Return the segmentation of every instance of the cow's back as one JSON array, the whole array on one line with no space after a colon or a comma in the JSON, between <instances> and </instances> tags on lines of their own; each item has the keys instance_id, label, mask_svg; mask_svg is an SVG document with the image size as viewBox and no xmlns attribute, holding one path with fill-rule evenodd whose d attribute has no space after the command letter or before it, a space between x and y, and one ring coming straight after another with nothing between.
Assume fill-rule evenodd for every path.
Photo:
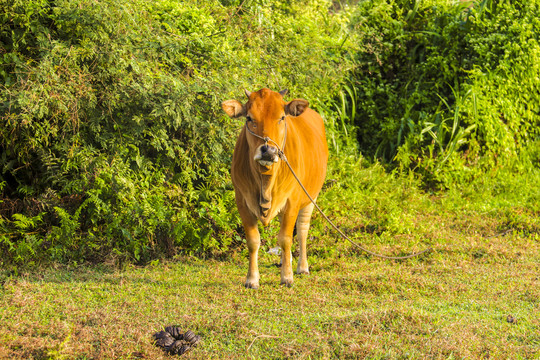
<instances>
[{"instance_id":1,"label":"cow's back","mask_svg":"<svg viewBox=\"0 0 540 360\"><path fill-rule=\"evenodd\" d=\"M319 114L313 110L308 108L301 116L291 118L288 122L288 137L286 147L284 151L290 164L301 181L312 197L316 197L321 189L325 179L327 166L328 152L324 124L323 120ZM301 207L305 206L309 201L299 186L293 183L293 190L302 203ZM280 170L288 172L290 171L284 164Z\"/></svg>"}]
</instances>

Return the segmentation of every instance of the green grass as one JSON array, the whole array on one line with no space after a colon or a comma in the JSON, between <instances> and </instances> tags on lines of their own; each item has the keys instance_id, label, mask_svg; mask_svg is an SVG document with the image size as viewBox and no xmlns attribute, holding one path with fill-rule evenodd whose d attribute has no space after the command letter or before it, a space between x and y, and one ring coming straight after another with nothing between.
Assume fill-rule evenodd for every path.
<instances>
[{"instance_id":1,"label":"green grass","mask_svg":"<svg viewBox=\"0 0 540 360\"><path fill-rule=\"evenodd\" d=\"M175 324L201 335L203 339L199 346L182 357L188 359L482 359L540 359L540 227L537 188L531 187L520 193L519 187L535 181L537 175L531 174L503 182L494 176L460 189L432 194L421 192L412 179L387 175L380 166L364 166L361 158L332 161L328 177L338 181L321 195L320 202L343 230L374 251L390 254L405 254L431 246L435 250L430 255L406 261L389 261L370 258L335 236L318 214L314 216L309 249L311 275L295 277L293 288L280 287L278 258L265 252L275 241L276 223L264 230L260 256L261 288L254 291L242 287L247 267L246 251L240 247L224 260L207 260L185 257L169 261L157 261L144 267L127 266L121 269L106 265L50 266L14 274L4 270L0 276L0 359L164 359L170 357L152 345L151 335L167 325Z\"/></svg>"}]
</instances>

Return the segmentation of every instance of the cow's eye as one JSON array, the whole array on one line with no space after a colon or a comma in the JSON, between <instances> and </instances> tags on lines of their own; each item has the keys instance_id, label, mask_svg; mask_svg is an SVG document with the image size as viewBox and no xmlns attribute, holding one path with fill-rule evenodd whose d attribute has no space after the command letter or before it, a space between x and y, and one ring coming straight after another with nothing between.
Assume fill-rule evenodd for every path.
<instances>
[{"instance_id":1,"label":"cow's eye","mask_svg":"<svg viewBox=\"0 0 540 360\"><path fill-rule=\"evenodd\" d=\"M254 120L248 115L247 114L246 119L248 122L252 122Z\"/></svg>"}]
</instances>

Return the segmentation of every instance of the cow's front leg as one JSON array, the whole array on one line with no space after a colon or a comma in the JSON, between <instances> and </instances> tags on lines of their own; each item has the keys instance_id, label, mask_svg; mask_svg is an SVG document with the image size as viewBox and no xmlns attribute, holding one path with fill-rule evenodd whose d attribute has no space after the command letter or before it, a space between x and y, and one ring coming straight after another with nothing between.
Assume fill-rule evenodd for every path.
<instances>
[{"instance_id":1,"label":"cow's front leg","mask_svg":"<svg viewBox=\"0 0 540 360\"><path fill-rule=\"evenodd\" d=\"M281 219L281 226L278 235L278 243L282 250L281 280L281 284L291 287L293 282L292 259L291 249L294 226L297 215L297 209L292 209L288 208L282 216Z\"/></svg>"},{"instance_id":2,"label":"cow's front leg","mask_svg":"<svg viewBox=\"0 0 540 360\"><path fill-rule=\"evenodd\" d=\"M297 235L298 242L299 246L299 256L297 268L297 274L309 274L309 270L307 258L307 240L311 217L314 207L314 203L310 203L306 206L304 208L300 209L296 223Z\"/></svg>"},{"instance_id":3,"label":"cow's front leg","mask_svg":"<svg viewBox=\"0 0 540 360\"><path fill-rule=\"evenodd\" d=\"M248 271L245 283L245 287L255 289L259 288L259 278L260 278L258 266L258 252L260 245L260 235L258 228L257 219L242 202L237 202L238 208L245 232L247 245L249 254L249 264Z\"/></svg>"},{"instance_id":4,"label":"cow's front leg","mask_svg":"<svg viewBox=\"0 0 540 360\"><path fill-rule=\"evenodd\" d=\"M254 226L247 227L245 224L244 227L246 234L247 245L249 253L249 266L245 284L245 287L255 289L259 288L259 281L260 277L258 267L258 253L260 245L260 236L256 222Z\"/></svg>"}]
</instances>

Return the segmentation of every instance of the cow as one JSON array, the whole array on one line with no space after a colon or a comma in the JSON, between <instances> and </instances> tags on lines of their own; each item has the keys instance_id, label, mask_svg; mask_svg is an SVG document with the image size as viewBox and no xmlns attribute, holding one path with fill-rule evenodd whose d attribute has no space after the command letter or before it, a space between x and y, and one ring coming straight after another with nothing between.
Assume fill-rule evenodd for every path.
<instances>
[{"instance_id":1,"label":"cow","mask_svg":"<svg viewBox=\"0 0 540 360\"><path fill-rule=\"evenodd\" d=\"M258 252L260 245L260 235L258 229L258 219L266 227L274 217L279 216L280 228L278 235L278 244L282 250L281 261L281 285L291 286L293 282L291 247L295 224L299 246L299 256L296 274L309 274L306 249L307 235L314 206L284 162L286 159L312 198L316 199L323 185L326 174L328 150L323 119L318 113L309 108L309 102L303 99L297 99L287 102L283 99L288 90L277 92L264 88L256 92L245 91L249 101L244 104L236 100L229 100L222 103L222 108L226 114L232 118L245 117L246 121L237 140L232 159L231 174L238 210L245 232L249 256L249 266L245 286L254 289L259 288ZM280 150L286 155L281 157Z\"/></svg>"}]
</instances>

